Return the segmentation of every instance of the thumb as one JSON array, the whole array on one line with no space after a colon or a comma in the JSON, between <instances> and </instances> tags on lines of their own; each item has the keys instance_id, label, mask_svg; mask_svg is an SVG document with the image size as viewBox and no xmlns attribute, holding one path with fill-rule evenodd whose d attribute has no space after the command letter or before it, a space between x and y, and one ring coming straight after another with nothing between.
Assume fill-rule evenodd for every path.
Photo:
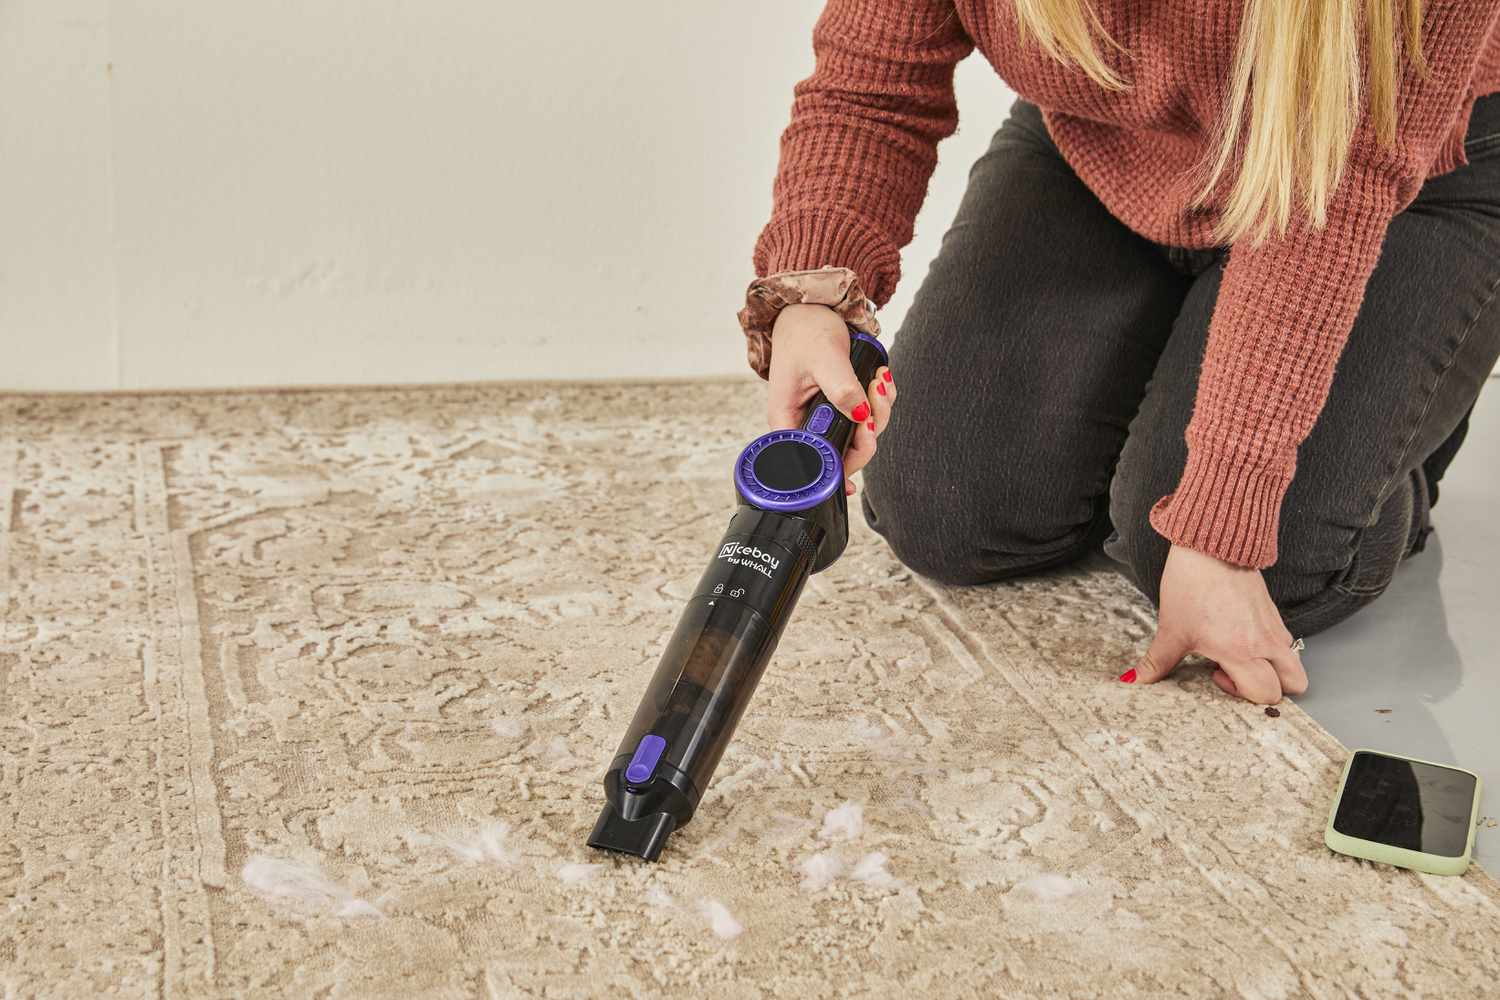
<instances>
[{"instance_id":1,"label":"thumb","mask_svg":"<svg viewBox=\"0 0 1500 1000\"><path fill-rule=\"evenodd\" d=\"M831 403L858 425L868 420L871 412L865 389L860 383L850 363L846 349L841 348L837 351L824 352L814 360L811 367L814 380Z\"/></svg>"},{"instance_id":2,"label":"thumb","mask_svg":"<svg viewBox=\"0 0 1500 1000\"><path fill-rule=\"evenodd\" d=\"M1191 645L1187 639L1159 629L1149 648L1133 669L1119 678L1128 683L1152 684L1168 676L1191 650Z\"/></svg>"}]
</instances>

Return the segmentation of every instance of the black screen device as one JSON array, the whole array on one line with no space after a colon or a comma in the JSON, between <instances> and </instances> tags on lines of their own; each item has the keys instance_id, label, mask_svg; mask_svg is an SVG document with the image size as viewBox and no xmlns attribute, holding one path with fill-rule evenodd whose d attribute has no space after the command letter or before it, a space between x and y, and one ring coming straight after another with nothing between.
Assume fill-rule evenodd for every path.
<instances>
[{"instance_id":1,"label":"black screen device","mask_svg":"<svg viewBox=\"0 0 1500 1000\"><path fill-rule=\"evenodd\" d=\"M1329 847L1342 853L1438 874L1458 874L1468 865L1477 820L1480 785L1478 775L1463 769L1370 750L1357 750L1349 760L1325 837Z\"/></svg>"}]
</instances>

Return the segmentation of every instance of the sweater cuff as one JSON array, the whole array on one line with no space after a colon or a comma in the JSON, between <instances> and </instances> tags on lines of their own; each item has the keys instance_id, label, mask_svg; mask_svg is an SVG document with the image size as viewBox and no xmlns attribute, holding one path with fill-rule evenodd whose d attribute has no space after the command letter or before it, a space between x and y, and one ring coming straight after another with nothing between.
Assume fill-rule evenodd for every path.
<instances>
[{"instance_id":1,"label":"sweater cuff","mask_svg":"<svg viewBox=\"0 0 1500 1000\"><path fill-rule=\"evenodd\" d=\"M812 270L828 266L847 268L860 278L866 295L877 307L885 304L894 292L900 273L900 251L877 229L858 216L839 212L805 211L791 213L776 219L761 234L755 249L753 263L757 276L764 277L778 272Z\"/></svg>"},{"instance_id":2,"label":"sweater cuff","mask_svg":"<svg viewBox=\"0 0 1500 1000\"><path fill-rule=\"evenodd\" d=\"M1191 449L1177 491L1159 500L1148 516L1156 531L1173 543L1206 553L1231 564L1263 570L1277 560L1277 536L1282 499L1292 480L1294 469L1254 468L1230 456L1203 448Z\"/></svg>"}]
</instances>

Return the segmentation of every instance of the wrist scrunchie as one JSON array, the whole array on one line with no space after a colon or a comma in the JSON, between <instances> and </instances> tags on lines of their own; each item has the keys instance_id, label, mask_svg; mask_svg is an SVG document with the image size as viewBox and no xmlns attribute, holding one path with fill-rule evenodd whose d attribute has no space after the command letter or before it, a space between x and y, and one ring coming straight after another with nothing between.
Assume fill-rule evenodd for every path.
<instances>
[{"instance_id":1,"label":"wrist scrunchie","mask_svg":"<svg viewBox=\"0 0 1500 1000\"><path fill-rule=\"evenodd\" d=\"M832 308L847 324L860 332L879 337L880 329L873 307L860 286L856 275L851 269L829 265L818 269L781 272L754 280L747 288L745 306L736 314L747 339L747 359L751 368L763 379L768 377L771 352L771 334L776 319L782 309L793 304L820 304Z\"/></svg>"}]
</instances>

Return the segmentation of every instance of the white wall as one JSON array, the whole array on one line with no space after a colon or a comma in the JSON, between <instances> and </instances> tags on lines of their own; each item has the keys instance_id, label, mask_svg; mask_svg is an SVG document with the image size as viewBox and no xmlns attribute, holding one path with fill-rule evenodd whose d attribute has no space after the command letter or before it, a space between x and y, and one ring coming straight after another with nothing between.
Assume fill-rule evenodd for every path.
<instances>
[{"instance_id":1,"label":"white wall","mask_svg":"<svg viewBox=\"0 0 1500 1000\"><path fill-rule=\"evenodd\" d=\"M768 212L778 136L786 121L792 84L811 70L810 29L821 5L810 0L747 3L561 4L444 0L3 0L0 4L0 389L91 389L742 373L743 348L733 316L750 276L751 245ZM893 330L952 216L968 170L1012 98L977 57L959 67L964 129L947 144L897 299L881 318Z\"/></svg>"}]
</instances>

